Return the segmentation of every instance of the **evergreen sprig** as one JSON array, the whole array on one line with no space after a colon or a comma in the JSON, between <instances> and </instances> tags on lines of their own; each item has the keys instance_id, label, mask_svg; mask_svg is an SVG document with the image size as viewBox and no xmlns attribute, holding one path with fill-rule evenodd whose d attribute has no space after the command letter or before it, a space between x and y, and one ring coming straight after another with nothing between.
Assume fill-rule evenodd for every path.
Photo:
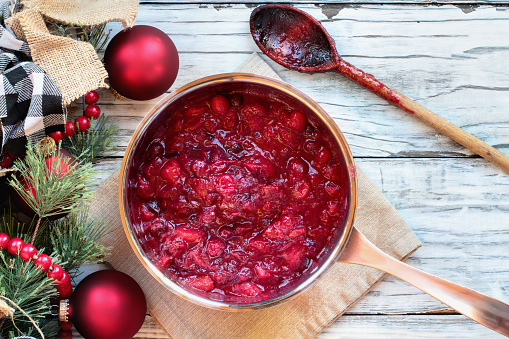
<instances>
[{"instance_id":1,"label":"evergreen sprig","mask_svg":"<svg viewBox=\"0 0 509 339\"><path fill-rule=\"evenodd\" d=\"M66 218L58 220L54 223L50 236L55 256L60 261L65 263L63 267L66 271L71 272L77 269L82 265L87 263L98 262L109 249L100 244L99 240L108 232L108 228L104 221L89 220L89 208L83 210L73 213Z\"/></svg>"},{"instance_id":2,"label":"evergreen sprig","mask_svg":"<svg viewBox=\"0 0 509 339\"><path fill-rule=\"evenodd\" d=\"M98 53L102 50L108 41L112 30L106 31L106 24L104 24L89 26L82 25L81 23L73 24L63 24L54 22L53 25L54 34L55 33L62 36L71 38L76 40L90 43Z\"/></svg>"},{"instance_id":3,"label":"evergreen sprig","mask_svg":"<svg viewBox=\"0 0 509 339\"><path fill-rule=\"evenodd\" d=\"M41 218L48 217L64 213L68 213L83 206L83 202L91 198L93 189L90 185L94 180L94 174L90 163L79 163L63 155L59 148L54 156L47 158L38 147L34 148L29 144L24 161L18 158L13 166L19 173L21 177L13 176L9 179L9 183L20 195L35 213Z\"/></svg>"},{"instance_id":4,"label":"evergreen sprig","mask_svg":"<svg viewBox=\"0 0 509 339\"><path fill-rule=\"evenodd\" d=\"M91 119L91 124L89 129L84 132L78 132L73 136L63 140L63 146L78 159L83 162L91 162L102 158L105 154L110 153L118 144L117 140L115 136L118 130L118 126L109 123L108 118L103 114L97 119Z\"/></svg>"},{"instance_id":5,"label":"evergreen sprig","mask_svg":"<svg viewBox=\"0 0 509 339\"><path fill-rule=\"evenodd\" d=\"M54 282L32 264L24 262L19 256L13 256L5 251L0 251L0 295L8 298L14 302L28 315L32 318L39 328L49 337L56 335L56 328L49 323L46 318L50 315L50 299L56 297L56 290L53 288ZM16 308L13 317L13 321L6 319L1 328L1 334L11 338L15 336L25 335L40 337L30 319Z\"/></svg>"}]
</instances>

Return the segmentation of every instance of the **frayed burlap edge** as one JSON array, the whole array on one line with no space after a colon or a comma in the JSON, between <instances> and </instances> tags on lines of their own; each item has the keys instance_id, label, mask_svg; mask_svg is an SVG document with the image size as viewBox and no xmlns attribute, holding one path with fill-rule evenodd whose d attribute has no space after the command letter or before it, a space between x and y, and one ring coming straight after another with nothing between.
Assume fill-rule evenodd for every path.
<instances>
[{"instance_id":1,"label":"frayed burlap edge","mask_svg":"<svg viewBox=\"0 0 509 339\"><path fill-rule=\"evenodd\" d=\"M70 23L79 24L87 26L92 25L97 25L112 21L116 21L122 23L123 29L134 25L137 16L138 8L138 0L118 0L100 1L78 0L24 0L23 5L27 8L34 8L47 17L62 23Z\"/></svg>"},{"instance_id":2,"label":"frayed burlap edge","mask_svg":"<svg viewBox=\"0 0 509 339\"><path fill-rule=\"evenodd\" d=\"M108 75L102 63L99 59L92 45L88 43L74 40L70 38L51 35L47 29L41 14L36 9L25 9L15 15L19 23L30 47L34 62L44 69L47 74L55 81L62 93L63 97L63 104L66 106L83 95L90 91L101 87L106 88L110 87L105 82Z\"/></svg>"}]
</instances>

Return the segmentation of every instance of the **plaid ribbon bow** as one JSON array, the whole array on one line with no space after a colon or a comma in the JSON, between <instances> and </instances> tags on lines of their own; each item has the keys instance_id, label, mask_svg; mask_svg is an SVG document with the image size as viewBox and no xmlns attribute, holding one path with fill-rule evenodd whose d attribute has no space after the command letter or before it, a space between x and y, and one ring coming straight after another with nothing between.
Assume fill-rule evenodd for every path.
<instances>
[{"instance_id":1,"label":"plaid ribbon bow","mask_svg":"<svg viewBox=\"0 0 509 339\"><path fill-rule=\"evenodd\" d=\"M28 140L35 144L50 133L57 131L64 131L65 119L65 112L62 103L62 93L53 80L37 65L30 61L30 49L27 43L16 38L11 32L7 30L4 21L10 14L9 6L12 3L8 0L0 2L0 12L2 16L0 20L0 132L1 145L0 154L4 154L4 148L8 150L14 155L21 155L25 153L25 148Z\"/></svg>"}]
</instances>

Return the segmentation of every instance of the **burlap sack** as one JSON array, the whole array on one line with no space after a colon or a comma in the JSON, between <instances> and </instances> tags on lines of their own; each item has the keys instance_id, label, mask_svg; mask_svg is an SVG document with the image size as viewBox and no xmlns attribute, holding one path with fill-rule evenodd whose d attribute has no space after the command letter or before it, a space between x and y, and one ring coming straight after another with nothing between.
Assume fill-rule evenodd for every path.
<instances>
[{"instance_id":1,"label":"burlap sack","mask_svg":"<svg viewBox=\"0 0 509 339\"><path fill-rule=\"evenodd\" d=\"M102 87L107 88L108 86L105 81L108 75L103 65L93 47L87 43L60 36L52 35L46 27L45 20L52 20L67 24L96 25L112 21L120 21L124 28L134 25L137 13L138 0L128 0L93 1L85 0L31 0L23 2L25 9L17 13L6 21L18 38L27 41L31 49L33 61L43 68L58 85L63 94L63 104L67 105L92 90Z\"/></svg>"}]
</instances>

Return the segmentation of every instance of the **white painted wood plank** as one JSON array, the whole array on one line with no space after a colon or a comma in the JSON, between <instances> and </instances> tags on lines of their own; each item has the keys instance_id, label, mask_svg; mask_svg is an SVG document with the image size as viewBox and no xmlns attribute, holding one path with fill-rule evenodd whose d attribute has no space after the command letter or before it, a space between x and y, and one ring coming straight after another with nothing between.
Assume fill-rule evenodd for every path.
<instances>
[{"instance_id":1,"label":"white painted wood plank","mask_svg":"<svg viewBox=\"0 0 509 339\"><path fill-rule=\"evenodd\" d=\"M509 76L509 44L506 34L509 29L509 12L492 7L480 7L468 14L454 6L431 7L390 5L384 6L347 6L330 20L315 5L298 5L320 19L338 42L345 59L368 72L374 73L379 79L509 155L509 123L505 113L509 104L507 80ZM334 117L345 134L355 156L397 157L418 156L469 156L473 154L348 80L335 73L309 75L287 70L269 61L284 80L304 91L320 103ZM253 51L258 51L249 34L247 22L251 9L243 5L234 5L219 9L210 6L189 5L141 5L137 24L152 24L162 29L173 39L180 52L181 69L172 90L203 76L231 71L245 60ZM124 103L112 102L111 98L101 98L101 103L108 114L116 115L127 128L134 128L142 117L158 100L140 103L132 101ZM124 146L129 140L127 131L122 131L121 140Z\"/></svg>"},{"instance_id":2,"label":"white painted wood plank","mask_svg":"<svg viewBox=\"0 0 509 339\"><path fill-rule=\"evenodd\" d=\"M413 338L451 338L455 339L466 338L506 338L500 334L480 325L465 317L458 315L429 315L425 316L413 315L411 316L344 316L323 332L319 337L323 339L342 338Z\"/></svg>"},{"instance_id":3,"label":"white painted wood plank","mask_svg":"<svg viewBox=\"0 0 509 339\"><path fill-rule=\"evenodd\" d=\"M328 339L339 338L343 339L366 338L380 339L391 338L412 338L410 339L423 338L457 339L466 338L505 338L505 337L480 325L465 317L458 315L415 315L407 316L389 315L367 316L345 315L323 331L317 338ZM151 316L147 316L144 324L140 331L132 338L139 339L165 339L170 338L158 325ZM73 338L82 338L77 331L73 329Z\"/></svg>"}]
</instances>

